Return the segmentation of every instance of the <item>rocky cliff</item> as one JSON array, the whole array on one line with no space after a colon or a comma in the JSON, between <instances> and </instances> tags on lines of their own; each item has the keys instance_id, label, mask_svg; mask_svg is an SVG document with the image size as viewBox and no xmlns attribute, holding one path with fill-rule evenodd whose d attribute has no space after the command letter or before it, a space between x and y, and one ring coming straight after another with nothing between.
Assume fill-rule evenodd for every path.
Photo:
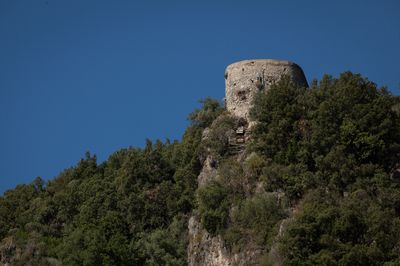
<instances>
[{"instance_id":1,"label":"rocky cliff","mask_svg":"<svg viewBox=\"0 0 400 266\"><path fill-rule=\"evenodd\" d=\"M258 60L247 60L234 63L227 67L225 73L226 90L225 101L225 106L228 112L239 121L235 129L237 136L233 144L230 142L231 146L238 147L236 145L245 146L248 139L247 133L245 132L250 121L249 114L254 96L259 92L265 93L270 89L271 85L277 82L285 75L289 77L293 82L305 87L307 86L307 81L301 68L297 65L291 62L266 59L260 59ZM228 265L255 265L263 251L255 245L249 244L245 245L242 250L234 252L226 245L222 236L210 234L202 225L201 220L197 214L193 214L189 221L188 230L189 234L188 257L188 265L192 266L203 265L217 266ZM214 180L218 180L218 161L209 154L204 161L202 170L198 178L198 186L201 187ZM244 149L232 155L240 164L252 155L246 155ZM248 190L254 193L264 193L258 184ZM206 129L203 138L207 138L208 129ZM274 265L280 265L276 259ZM272 255L278 258L278 255L274 254Z\"/></svg>"}]
</instances>

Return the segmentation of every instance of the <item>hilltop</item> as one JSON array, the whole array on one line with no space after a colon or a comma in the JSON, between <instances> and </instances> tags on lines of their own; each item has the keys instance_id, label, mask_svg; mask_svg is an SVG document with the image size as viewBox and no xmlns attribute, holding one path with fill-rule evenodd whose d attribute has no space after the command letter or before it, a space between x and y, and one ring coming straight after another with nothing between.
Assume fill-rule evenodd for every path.
<instances>
[{"instance_id":1,"label":"hilltop","mask_svg":"<svg viewBox=\"0 0 400 266\"><path fill-rule=\"evenodd\" d=\"M39 177L30 184L22 184L4 194L0 199L0 264L5 265L387 265L400 265L400 99L359 74L345 72L336 78L326 75L319 81L307 82L300 67L292 62L269 60L247 60L230 65L225 72L226 88L225 105L209 98L201 101L203 107L189 114L190 124L180 141L147 141L144 149L131 147L117 151L99 165L95 156L88 153L73 167L62 172L52 180L45 182Z\"/></svg>"}]
</instances>

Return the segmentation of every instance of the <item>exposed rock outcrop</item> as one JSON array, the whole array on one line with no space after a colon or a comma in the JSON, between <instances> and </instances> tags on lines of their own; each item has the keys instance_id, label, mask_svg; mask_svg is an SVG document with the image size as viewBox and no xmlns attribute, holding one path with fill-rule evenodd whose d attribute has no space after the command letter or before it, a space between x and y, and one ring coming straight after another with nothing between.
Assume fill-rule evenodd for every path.
<instances>
[{"instance_id":1,"label":"exposed rock outcrop","mask_svg":"<svg viewBox=\"0 0 400 266\"><path fill-rule=\"evenodd\" d=\"M189 220L189 226L188 224L189 234L188 259L188 266L205 265L213 266L222 265L232 265L231 260L225 247L221 236L213 237L203 228L199 219L197 216L192 216Z\"/></svg>"},{"instance_id":2,"label":"exposed rock outcrop","mask_svg":"<svg viewBox=\"0 0 400 266\"><path fill-rule=\"evenodd\" d=\"M189 266L207 265L208 266L237 266L254 265L253 259L257 256L260 251L258 250L249 250L239 253L231 253L226 247L224 241L221 236L218 235L213 237L204 229L198 217L194 215L190 218L188 227L189 231L188 261Z\"/></svg>"},{"instance_id":3,"label":"exposed rock outcrop","mask_svg":"<svg viewBox=\"0 0 400 266\"><path fill-rule=\"evenodd\" d=\"M212 180L215 179L216 175L217 175L216 162L212 157L211 155L208 155L205 160L201 171L198 177L198 186L200 187L206 184Z\"/></svg>"},{"instance_id":4,"label":"exposed rock outcrop","mask_svg":"<svg viewBox=\"0 0 400 266\"><path fill-rule=\"evenodd\" d=\"M250 60L242 61L229 65L225 72L226 89L225 104L228 111L233 115L245 121L235 130L233 139L234 145L231 143L233 138L230 138L229 144L235 147L239 145L245 146L251 127L254 122L249 120L249 113L253 99L257 92L261 91L265 92L269 90L272 84L280 80L283 75L287 75L293 82L303 86L307 86L307 81L301 68L296 64L286 61L281 61L265 59L266 60ZM189 219L188 232L189 230L188 263L189 266L198 266L202 265L213 266L254 265L263 251L258 247L247 246L238 253L234 253L227 248L223 239L220 235L213 236L203 227L199 217L195 214ZM198 177L198 187L203 186L212 180L218 179L218 164L209 153L204 159L202 171ZM273 246L269 256L273 261L272 265L281 265L281 261L278 250ZM239 152L231 152L230 154L237 157L238 161L244 161L246 156L244 150L240 148ZM253 189L259 193L263 193L263 186L260 184ZM203 135L203 140L208 137L210 130L206 129ZM282 222L281 227L284 228L289 219ZM281 228L278 234L283 233Z\"/></svg>"}]
</instances>

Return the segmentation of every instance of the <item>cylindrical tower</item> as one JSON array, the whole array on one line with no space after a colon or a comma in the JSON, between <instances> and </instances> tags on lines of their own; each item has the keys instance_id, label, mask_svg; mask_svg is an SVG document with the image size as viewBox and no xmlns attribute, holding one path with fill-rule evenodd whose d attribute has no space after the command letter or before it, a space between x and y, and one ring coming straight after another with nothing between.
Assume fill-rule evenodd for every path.
<instances>
[{"instance_id":1,"label":"cylindrical tower","mask_svg":"<svg viewBox=\"0 0 400 266\"><path fill-rule=\"evenodd\" d=\"M255 60L246 60L237 62L230 65L226 68L225 75L226 92L225 95L225 102L227 110L236 116L244 118L247 120L249 119L249 111L251 107L252 101L255 95L259 91L268 91L273 83L278 82L283 75L287 75L294 82L302 86L308 86L303 70L296 64L288 61L284 61L267 59L259 59Z\"/></svg>"}]
</instances>

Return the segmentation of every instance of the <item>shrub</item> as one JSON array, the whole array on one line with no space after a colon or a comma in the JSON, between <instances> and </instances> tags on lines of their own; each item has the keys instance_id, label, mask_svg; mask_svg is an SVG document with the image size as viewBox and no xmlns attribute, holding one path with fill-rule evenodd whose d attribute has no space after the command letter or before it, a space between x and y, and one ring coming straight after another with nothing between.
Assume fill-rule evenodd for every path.
<instances>
[{"instance_id":1,"label":"shrub","mask_svg":"<svg viewBox=\"0 0 400 266\"><path fill-rule=\"evenodd\" d=\"M217 182L211 182L208 184L198 189L197 195L198 197L199 210L202 222L207 231L214 235L222 231L226 227L228 219L229 211L228 192L226 188Z\"/></svg>"},{"instance_id":2,"label":"shrub","mask_svg":"<svg viewBox=\"0 0 400 266\"><path fill-rule=\"evenodd\" d=\"M239 250L247 242L251 241L258 245L264 246L269 242L270 238L276 234L274 229L277 225L286 215L284 210L281 205L281 199L278 198L276 194L268 193L256 195L254 197L243 200L233 212L232 222L230 227L224 235L225 240L236 250Z\"/></svg>"},{"instance_id":3,"label":"shrub","mask_svg":"<svg viewBox=\"0 0 400 266\"><path fill-rule=\"evenodd\" d=\"M202 144L204 150L207 150L214 158L219 159L223 158L227 154L229 146L229 138L234 135L234 129L237 127L238 119L233 116L226 113L223 113L211 124L205 137Z\"/></svg>"}]
</instances>

